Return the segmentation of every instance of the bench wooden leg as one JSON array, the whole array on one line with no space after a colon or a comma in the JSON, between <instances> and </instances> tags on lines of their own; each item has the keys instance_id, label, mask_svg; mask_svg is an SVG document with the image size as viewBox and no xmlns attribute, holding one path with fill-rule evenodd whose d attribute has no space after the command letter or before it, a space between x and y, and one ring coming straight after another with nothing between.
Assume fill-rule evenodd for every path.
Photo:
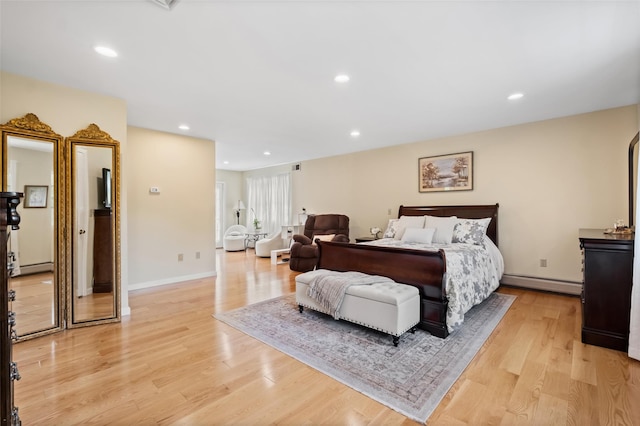
<instances>
[{"instance_id":1,"label":"bench wooden leg","mask_svg":"<svg viewBox=\"0 0 640 426\"><path fill-rule=\"evenodd\" d=\"M302 313L304 308L303 307L302 305L298 305L299 311L301 313Z\"/></svg>"},{"instance_id":2,"label":"bench wooden leg","mask_svg":"<svg viewBox=\"0 0 640 426\"><path fill-rule=\"evenodd\" d=\"M399 336L393 336L393 343L395 347L397 347L399 342Z\"/></svg>"}]
</instances>

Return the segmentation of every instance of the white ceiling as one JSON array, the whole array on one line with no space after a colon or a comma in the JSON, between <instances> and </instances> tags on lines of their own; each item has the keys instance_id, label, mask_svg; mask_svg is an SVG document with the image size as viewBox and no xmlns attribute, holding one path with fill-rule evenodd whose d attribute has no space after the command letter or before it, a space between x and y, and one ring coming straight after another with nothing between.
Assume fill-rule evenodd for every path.
<instances>
[{"instance_id":1,"label":"white ceiling","mask_svg":"<svg viewBox=\"0 0 640 426\"><path fill-rule=\"evenodd\" d=\"M126 99L129 125L216 140L218 169L245 170L417 141L638 103L640 99L640 1L316 1L282 0L227 1L179 0L170 10L144 0L0 1L1 66L3 70L63 85ZM117 49L119 57L111 60L94 53L96 43ZM337 73L349 73L351 81L341 86L332 80ZM519 102L505 99L512 92L526 93ZM361 131L359 139L349 136L353 128ZM182 122L190 126L188 133L177 129Z\"/></svg>"}]
</instances>

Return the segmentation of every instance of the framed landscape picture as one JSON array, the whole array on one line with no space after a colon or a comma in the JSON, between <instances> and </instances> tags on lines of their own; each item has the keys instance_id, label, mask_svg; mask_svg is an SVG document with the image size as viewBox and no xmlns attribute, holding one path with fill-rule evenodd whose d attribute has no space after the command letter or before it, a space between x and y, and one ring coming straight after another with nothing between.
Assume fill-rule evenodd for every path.
<instances>
[{"instance_id":1,"label":"framed landscape picture","mask_svg":"<svg viewBox=\"0 0 640 426\"><path fill-rule=\"evenodd\" d=\"M433 192L450 191L473 190L473 151L437 156L419 158L419 192Z\"/></svg>"}]
</instances>

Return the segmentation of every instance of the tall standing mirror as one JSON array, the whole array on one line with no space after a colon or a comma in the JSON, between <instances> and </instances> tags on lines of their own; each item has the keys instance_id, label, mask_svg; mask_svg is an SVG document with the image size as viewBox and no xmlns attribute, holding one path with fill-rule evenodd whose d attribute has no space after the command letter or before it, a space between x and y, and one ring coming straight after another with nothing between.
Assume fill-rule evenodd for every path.
<instances>
[{"instance_id":1,"label":"tall standing mirror","mask_svg":"<svg viewBox=\"0 0 640 426\"><path fill-rule=\"evenodd\" d=\"M63 318L64 310L64 228L62 224L64 216L64 195L63 191L64 173L63 161L64 155L63 138L31 113L23 117L11 120L0 127L2 134L2 191L25 193L23 201L18 207L21 223L20 229L11 231L8 243L11 262L13 266L11 286L16 293L12 308L16 315L17 340L24 340L61 330L64 326Z\"/></svg>"},{"instance_id":2,"label":"tall standing mirror","mask_svg":"<svg viewBox=\"0 0 640 426\"><path fill-rule=\"evenodd\" d=\"M630 143L628 156L629 178L629 182L628 186L629 192L629 226L635 226L636 205L637 201L636 193L637 195L637 190L639 155L640 148L638 144L640 139L640 132L635 135L635 136Z\"/></svg>"},{"instance_id":3,"label":"tall standing mirror","mask_svg":"<svg viewBox=\"0 0 640 426\"><path fill-rule=\"evenodd\" d=\"M67 308L68 328L120 321L120 278L119 199L119 143L112 139L110 135L99 129L97 125L93 124L67 139L67 170L68 178L67 197L68 202L67 225L71 237L67 240L69 257L67 268Z\"/></svg>"}]
</instances>

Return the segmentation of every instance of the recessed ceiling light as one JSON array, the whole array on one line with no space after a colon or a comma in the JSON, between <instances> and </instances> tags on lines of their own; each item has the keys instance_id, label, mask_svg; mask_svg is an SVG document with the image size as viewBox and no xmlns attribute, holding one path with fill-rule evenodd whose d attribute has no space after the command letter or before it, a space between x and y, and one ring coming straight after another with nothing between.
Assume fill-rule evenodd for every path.
<instances>
[{"instance_id":1,"label":"recessed ceiling light","mask_svg":"<svg viewBox=\"0 0 640 426\"><path fill-rule=\"evenodd\" d=\"M267 151L266 150L263 154L266 156L270 156L271 154L271 152Z\"/></svg>"},{"instance_id":2,"label":"recessed ceiling light","mask_svg":"<svg viewBox=\"0 0 640 426\"><path fill-rule=\"evenodd\" d=\"M224 162L223 160L223 164L227 165L228 163L229 165L229 161L225 160Z\"/></svg>"},{"instance_id":3,"label":"recessed ceiling light","mask_svg":"<svg viewBox=\"0 0 640 426\"><path fill-rule=\"evenodd\" d=\"M335 82L341 83L345 83L349 81L350 79L351 78L347 75L345 74L338 74L334 79Z\"/></svg>"},{"instance_id":4,"label":"recessed ceiling light","mask_svg":"<svg viewBox=\"0 0 640 426\"><path fill-rule=\"evenodd\" d=\"M185 130L185 131L190 129L190 127L188 125L184 124L183 124L179 126L179 129L184 130Z\"/></svg>"},{"instance_id":5,"label":"recessed ceiling light","mask_svg":"<svg viewBox=\"0 0 640 426\"><path fill-rule=\"evenodd\" d=\"M114 58L118 56L117 52L111 48L104 46L95 46L94 49L96 52L104 56Z\"/></svg>"},{"instance_id":6,"label":"recessed ceiling light","mask_svg":"<svg viewBox=\"0 0 640 426\"><path fill-rule=\"evenodd\" d=\"M507 99L510 100L515 100L520 99L525 95L522 93L514 93L510 95L509 95Z\"/></svg>"},{"instance_id":7,"label":"recessed ceiling light","mask_svg":"<svg viewBox=\"0 0 640 426\"><path fill-rule=\"evenodd\" d=\"M360 136L360 132L358 130L355 130L351 131L350 135L353 137L358 137Z\"/></svg>"}]
</instances>

